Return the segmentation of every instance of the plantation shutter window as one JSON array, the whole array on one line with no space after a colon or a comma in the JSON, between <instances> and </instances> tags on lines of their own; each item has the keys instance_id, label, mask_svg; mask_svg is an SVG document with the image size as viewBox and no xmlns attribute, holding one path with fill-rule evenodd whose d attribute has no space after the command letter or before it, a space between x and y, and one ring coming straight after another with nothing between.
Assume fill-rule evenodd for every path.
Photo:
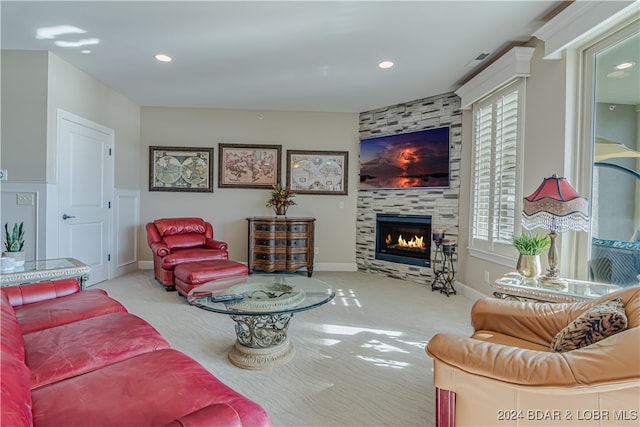
<instances>
[{"instance_id":1,"label":"plantation shutter window","mask_svg":"<svg viewBox=\"0 0 640 427\"><path fill-rule=\"evenodd\" d=\"M522 142L522 110L524 91L523 79L518 79L476 103L473 108L473 139L472 204L470 249L485 253L513 257L512 244L512 236L519 228L519 213L520 209L518 155Z\"/></svg>"},{"instance_id":2,"label":"plantation shutter window","mask_svg":"<svg viewBox=\"0 0 640 427\"><path fill-rule=\"evenodd\" d=\"M491 184L490 179L492 155L492 107L488 106L480 109L475 116L475 134L476 138L475 145L474 184L474 202L473 237L479 239L488 240L489 236L490 217L490 200Z\"/></svg>"}]
</instances>

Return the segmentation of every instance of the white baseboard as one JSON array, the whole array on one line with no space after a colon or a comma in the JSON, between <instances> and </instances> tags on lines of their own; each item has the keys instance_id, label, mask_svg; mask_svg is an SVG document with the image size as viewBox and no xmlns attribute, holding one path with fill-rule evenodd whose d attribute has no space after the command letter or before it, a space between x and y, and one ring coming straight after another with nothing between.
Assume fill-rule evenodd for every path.
<instances>
[{"instance_id":1,"label":"white baseboard","mask_svg":"<svg viewBox=\"0 0 640 427\"><path fill-rule=\"evenodd\" d=\"M124 265L119 266L112 271L113 278L119 277L128 273L132 272L136 270L137 264L136 262L132 262Z\"/></svg>"},{"instance_id":2,"label":"white baseboard","mask_svg":"<svg viewBox=\"0 0 640 427\"><path fill-rule=\"evenodd\" d=\"M355 263L315 263L314 266L314 271L332 271L353 272L358 271L357 264Z\"/></svg>"},{"instance_id":3,"label":"white baseboard","mask_svg":"<svg viewBox=\"0 0 640 427\"><path fill-rule=\"evenodd\" d=\"M316 263L314 266L314 271L357 271L357 263ZM148 270L153 269L153 261L138 261L138 268L142 270Z\"/></svg>"},{"instance_id":4,"label":"white baseboard","mask_svg":"<svg viewBox=\"0 0 640 427\"><path fill-rule=\"evenodd\" d=\"M492 297L489 295L487 295L463 283L456 281L455 286L456 288L461 290L461 294L473 301L476 301L483 298Z\"/></svg>"},{"instance_id":5,"label":"white baseboard","mask_svg":"<svg viewBox=\"0 0 640 427\"><path fill-rule=\"evenodd\" d=\"M141 270L149 270L153 269L153 261L138 261L138 268Z\"/></svg>"}]
</instances>

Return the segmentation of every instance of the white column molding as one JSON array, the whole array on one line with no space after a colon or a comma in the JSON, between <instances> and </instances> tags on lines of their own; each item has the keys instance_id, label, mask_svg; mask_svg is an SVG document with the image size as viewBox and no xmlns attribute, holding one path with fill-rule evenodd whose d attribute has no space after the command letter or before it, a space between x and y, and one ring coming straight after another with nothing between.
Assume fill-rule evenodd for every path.
<instances>
[{"instance_id":1,"label":"white column molding","mask_svg":"<svg viewBox=\"0 0 640 427\"><path fill-rule=\"evenodd\" d=\"M517 77L526 77L530 75L530 61L536 48L530 47L514 47L461 87L455 92L462 100L461 105L462 109L470 109L473 103L487 95Z\"/></svg>"},{"instance_id":2,"label":"white column molding","mask_svg":"<svg viewBox=\"0 0 640 427\"><path fill-rule=\"evenodd\" d=\"M111 247L116 249L112 253L110 268L110 277L118 277L138 268L138 256L137 252L138 244L140 217L140 192L136 190L121 189L115 188L115 196L114 211L115 215L114 240Z\"/></svg>"},{"instance_id":3,"label":"white column molding","mask_svg":"<svg viewBox=\"0 0 640 427\"><path fill-rule=\"evenodd\" d=\"M545 42L544 59L561 59L563 50L584 40L593 37L605 29L610 27L632 15L640 13L640 2L627 0L623 1L576 1L566 8L536 31L533 36Z\"/></svg>"}]
</instances>

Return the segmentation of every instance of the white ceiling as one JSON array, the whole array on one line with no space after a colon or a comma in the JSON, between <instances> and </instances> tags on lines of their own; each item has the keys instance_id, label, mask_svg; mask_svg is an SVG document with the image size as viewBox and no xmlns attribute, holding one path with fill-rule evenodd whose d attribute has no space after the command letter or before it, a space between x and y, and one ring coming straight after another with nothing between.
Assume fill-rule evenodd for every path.
<instances>
[{"instance_id":1,"label":"white ceiling","mask_svg":"<svg viewBox=\"0 0 640 427\"><path fill-rule=\"evenodd\" d=\"M341 112L360 112L453 91L474 68L465 66L480 53L495 53L512 41L525 41L544 23L540 20L558 5L558 1L257 1L67 1L4 1L0 2L2 49L49 50L142 106L170 106ZM36 39L36 32L39 28L70 24L87 32L82 34L60 36L55 39ZM97 38L100 43L87 47L92 53L81 53L81 48L57 47L54 41L75 41ZM153 59L155 53L165 53L173 57L171 64L162 64ZM382 60L392 60L396 66L383 71L376 66Z\"/></svg>"}]
</instances>

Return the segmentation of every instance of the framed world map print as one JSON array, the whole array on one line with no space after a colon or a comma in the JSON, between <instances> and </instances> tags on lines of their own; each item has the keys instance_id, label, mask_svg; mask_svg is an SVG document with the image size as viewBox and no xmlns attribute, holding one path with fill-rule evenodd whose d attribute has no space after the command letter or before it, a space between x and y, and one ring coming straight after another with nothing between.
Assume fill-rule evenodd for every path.
<instances>
[{"instance_id":1,"label":"framed world map print","mask_svg":"<svg viewBox=\"0 0 640 427\"><path fill-rule=\"evenodd\" d=\"M213 192L213 148L177 147L171 147L149 146L149 191L205 192Z\"/></svg>"},{"instance_id":2,"label":"framed world map print","mask_svg":"<svg viewBox=\"0 0 640 427\"><path fill-rule=\"evenodd\" d=\"M316 194L347 195L348 185L347 181L348 173L348 151L315 151L287 150L287 184L294 193L303 194Z\"/></svg>"},{"instance_id":3,"label":"framed world map print","mask_svg":"<svg viewBox=\"0 0 640 427\"><path fill-rule=\"evenodd\" d=\"M270 188L280 182L281 170L281 145L259 145L237 144L221 144L219 146L219 174L218 187L241 188Z\"/></svg>"}]
</instances>

